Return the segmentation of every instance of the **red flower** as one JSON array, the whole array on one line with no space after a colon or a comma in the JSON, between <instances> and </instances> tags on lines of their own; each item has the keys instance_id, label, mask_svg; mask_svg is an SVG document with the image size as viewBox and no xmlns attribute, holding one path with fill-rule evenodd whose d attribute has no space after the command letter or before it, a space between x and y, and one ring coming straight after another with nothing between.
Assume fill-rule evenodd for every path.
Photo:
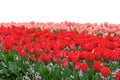
<instances>
[{"instance_id":1,"label":"red flower","mask_svg":"<svg viewBox=\"0 0 120 80\"><path fill-rule=\"evenodd\" d=\"M49 51L48 56L51 60L54 54L54 52L50 52Z\"/></svg>"},{"instance_id":2,"label":"red flower","mask_svg":"<svg viewBox=\"0 0 120 80\"><path fill-rule=\"evenodd\" d=\"M20 40L22 44L26 44L27 42L27 38L23 37L22 36Z\"/></svg>"},{"instance_id":3,"label":"red flower","mask_svg":"<svg viewBox=\"0 0 120 80\"><path fill-rule=\"evenodd\" d=\"M53 55L53 58L52 59L54 63L60 62L59 61L59 56L57 55Z\"/></svg>"},{"instance_id":4,"label":"red flower","mask_svg":"<svg viewBox=\"0 0 120 80\"><path fill-rule=\"evenodd\" d=\"M111 51L107 51L109 52L105 51L102 56L105 61L109 61L111 58Z\"/></svg>"},{"instance_id":5,"label":"red flower","mask_svg":"<svg viewBox=\"0 0 120 80\"><path fill-rule=\"evenodd\" d=\"M34 48L35 52L36 55L40 55L40 48L35 48L37 47Z\"/></svg>"},{"instance_id":6,"label":"red flower","mask_svg":"<svg viewBox=\"0 0 120 80\"><path fill-rule=\"evenodd\" d=\"M75 70L80 70L81 64L80 62L76 62L74 66Z\"/></svg>"},{"instance_id":7,"label":"red flower","mask_svg":"<svg viewBox=\"0 0 120 80\"><path fill-rule=\"evenodd\" d=\"M27 42L25 45L25 50L30 50L30 47L31 49L34 45L34 43L33 42Z\"/></svg>"},{"instance_id":8,"label":"red flower","mask_svg":"<svg viewBox=\"0 0 120 80\"><path fill-rule=\"evenodd\" d=\"M78 60L79 59L77 55L72 55L71 57L71 61L74 63L76 63Z\"/></svg>"},{"instance_id":9,"label":"red flower","mask_svg":"<svg viewBox=\"0 0 120 80\"><path fill-rule=\"evenodd\" d=\"M35 59L34 55L30 55L30 61L34 61Z\"/></svg>"},{"instance_id":10,"label":"red flower","mask_svg":"<svg viewBox=\"0 0 120 80\"><path fill-rule=\"evenodd\" d=\"M71 50L74 50L76 46L75 47L75 42L72 42L68 45Z\"/></svg>"},{"instance_id":11,"label":"red flower","mask_svg":"<svg viewBox=\"0 0 120 80\"><path fill-rule=\"evenodd\" d=\"M20 53L19 51L19 55L21 58L25 58L26 57L26 53L23 49Z\"/></svg>"},{"instance_id":12,"label":"red flower","mask_svg":"<svg viewBox=\"0 0 120 80\"><path fill-rule=\"evenodd\" d=\"M29 49L28 48L28 53L31 54L35 53L34 52L34 48L33 47Z\"/></svg>"},{"instance_id":13,"label":"red flower","mask_svg":"<svg viewBox=\"0 0 120 80\"><path fill-rule=\"evenodd\" d=\"M68 67L68 62L65 58L63 61L62 59L62 68L64 68Z\"/></svg>"},{"instance_id":14,"label":"red flower","mask_svg":"<svg viewBox=\"0 0 120 80\"><path fill-rule=\"evenodd\" d=\"M2 49L4 53L9 53L9 49L8 49L4 46L2 46Z\"/></svg>"},{"instance_id":15,"label":"red flower","mask_svg":"<svg viewBox=\"0 0 120 80\"><path fill-rule=\"evenodd\" d=\"M91 53L87 53L86 59L89 61L93 61L94 59L94 54L90 52Z\"/></svg>"},{"instance_id":16,"label":"red flower","mask_svg":"<svg viewBox=\"0 0 120 80\"><path fill-rule=\"evenodd\" d=\"M105 39L102 39L99 45L99 47L107 48L111 48L111 45L109 44L111 44L109 40Z\"/></svg>"},{"instance_id":17,"label":"red flower","mask_svg":"<svg viewBox=\"0 0 120 80\"><path fill-rule=\"evenodd\" d=\"M120 80L120 72L116 72L115 76L115 80Z\"/></svg>"},{"instance_id":18,"label":"red flower","mask_svg":"<svg viewBox=\"0 0 120 80\"><path fill-rule=\"evenodd\" d=\"M8 49L13 50L14 48L14 46L15 42L14 44L15 40L10 36L7 36L3 41L2 45L3 45Z\"/></svg>"},{"instance_id":19,"label":"red flower","mask_svg":"<svg viewBox=\"0 0 120 80\"><path fill-rule=\"evenodd\" d=\"M16 49L18 52L22 51L23 48L21 44L18 44L16 48Z\"/></svg>"},{"instance_id":20,"label":"red flower","mask_svg":"<svg viewBox=\"0 0 120 80\"><path fill-rule=\"evenodd\" d=\"M50 45L45 45L44 47L44 51L47 52L51 51L50 50Z\"/></svg>"},{"instance_id":21,"label":"red flower","mask_svg":"<svg viewBox=\"0 0 120 80\"><path fill-rule=\"evenodd\" d=\"M34 28L30 28L26 30L28 33L33 33L34 32Z\"/></svg>"},{"instance_id":22,"label":"red flower","mask_svg":"<svg viewBox=\"0 0 120 80\"><path fill-rule=\"evenodd\" d=\"M86 51L91 51L94 47L95 46L91 43L87 43L83 45L82 44L82 49Z\"/></svg>"},{"instance_id":23,"label":"red flower","mask_svg":"<svg viewBox=\"0 0 120 80\"><path fill-rule=\"evenodd\" d=\"M88 67L87 63L83 63L82 62L81 67L82 72L87 72L89 67Z\"/></svg>"},{"instance_id":24,"label":"red flower","mask_svg":"<svg viewBox=\"0 0 120 80\"><path fill-rule=\"evenodd\" d=\"M101 58L101 53L99 52L94 52L94 57L96 60L100 60Z\"/></svg>"},{"instance_id":25,"label":"red flower","mask_svg":"<svg viewBox=\"0 0 120 80\"><path fill-rule=\"evenodd\" d=\"M111 57L112 61L117 61L119 58L119 53L113 52Z\"/></svg>"},{"instance_id":26,"label":"red flower","mask_svg":"<svg viewBox=\"0 0 120 80\"><path fill-rule=\"evenodd\" d=\"M110 75L110 68L106 67L102 68L100 71L102 76L107 77Z\"/></svg>"},{"instance_id":27,"label":"red flower","mask_svg":"<svg viewBox=\"0 0 120 80\"><path fill-rule=\"evenodd\" d=\"M75 50L74 52L74 56L75 55L79 56L80 52L79 50Z\"/></svg>"},{"instance_id":28,"label":"red flower","mask_svg":"<svg viewBox=\"0 0 120 80\"><path fill-rule=\"evenodd\" d=\"M113 42L112 44L111 42L111 49L114 50L115 49L119 46L117 42Z\"/></svg>"},{"instance_id":29,"label":"red flower","mask_svg":"<svg viewBox=\"0 0 120 80\"><path fill-rule=\"evenodd\" d=\"M50 61L49 57L47 55L46 58L45 56L43 60L47 63L51 62Z\"/></svg>"},{"instance_id":30,"label":"red flower","mask_svg":"<svg viewBox=\"0 0 120 80\"><path fill-rule=\"evenodd\" d=\"M50 61L50 60L47 54L41 54L41 57L44 62L49 63Z\"/></svg>"},{"instance_id":31,"label":"red flower","mask_svg":"<svg viewBox=\"0 0 120 80\"><path fill-rule=\"evenodd\" d=\"M42 60L41 56L40 57L39 56L37 60L40 64L42 61Z\"/></svg>"},{"instance_id":32,"label":"red flower","mask_svg":"<svg viewBox=\"0 0 120 80\"><path fill-rule=\"evenodd\" d=\"M63 51L59 53L59 55L62 59L62 57L66 57L68 51L67 50L63 50Z\"/></svg>"},{"instance_id":33,"label":"red flower","mask_svg":"<svg viewBox=\"0 0 120 80\"><path fill-rule=\"evenodd\" d=\"M83 60L84 59L86 58L86 52L81 52L79 55L79 59Z\"/></svg>"},{"instance_id":34,"label":"red flower","mask_svg":"<svg viewBox=\"0 0 120 80\"><path fill-rule=\"evenodd\" d=\"M99 61L95 61L93 65L93 69L96 71L100 71L101 69L102 67L103 69L103 64L100 62Z\"/></svg>"}]
</instances>

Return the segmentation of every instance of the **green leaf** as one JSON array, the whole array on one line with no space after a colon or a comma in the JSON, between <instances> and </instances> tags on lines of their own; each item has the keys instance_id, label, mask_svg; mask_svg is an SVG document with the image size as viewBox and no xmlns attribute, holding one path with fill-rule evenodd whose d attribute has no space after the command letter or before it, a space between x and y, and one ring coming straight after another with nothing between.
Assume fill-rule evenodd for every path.
<instances>
[{"instance_id":1,"label":"green leaf","mask_svg":"<svg viewBox=\"0 0 120 80\"><path fill-rule=\"evenodd\" d=\"M92 80L94 76L92 76L96 74L96 72L91 68L90 67L88 73L87 71L88 77L89 79Z\"/></svg>"},{"instance_id":2,"label":"green leaf","mask_svg":"<svg viewBox=\"0 0 120 80\"><path fill-rule=\"evenodd\" d=\"M7 63L6 58L4 53L0 52L0 57L1 61L3 61L6 65Z\"/></svg>"},{"instance_id":3,"label":"green leaf","mask_svg":"<svg viewBox=\"0 0 120 80\"><path fill-rule=\"evenodd\" d=\"M19 65L19 68L21 68L22 72L25 73L30 65L24 62L27 62L25 59L19 59L17 65ZM28 63L29 63L30 62L28 62Z\"/></svg>"},{"instance_id":4,"label":"green leaf","mask_svg":"<svg viewBox=\"0 0 120 80\"><path fill-rule=\"evenodd\" d=\"M82 51L82 47L81 46L77 46L76 48L77 50Z\"/></svg>"},{"instance_id":5,"label":"green leaf","mask_svg":"<svg viewBox=\"0 0 120 80\"><path fill-rule=\"evenodd\" d=\"M9 63L9 67L10 71L17 75L18 75L18 68L14 62L9 62L8 65Z\"/></svg>"},{"instance_id":6,"label":"green leaf","mask_svg":"<svg viewBox=\"0 0 120 80\"><path fill-rule=\"evenodd\" d=\"M15 61L16 52L15 51L11 51L6 55L7 57L6 58L7 62L11 61Z\"/></svg>"},{"instance_id":7,"label":"green leaf","mask_svg":"<svg viewBox=\"0 0 120 80\"><path fill-rule=\"evenodd\" d=\"M55 35L59 32L57 31L53 31Z\"/></svg>"},{"instance_id":8,"label":"green leaf","mask_svg":"<svg viewBox=\"0 0 120 80\"><path fill-rule=\"evenodd\" d=\"M57 78L60 79L61 77L61 67L60 69L59 65L56 65L54 68L54 73L55 73Z\"/></svg>"},{"instance_id":9,"label":"green leaf","mask_svg":"<svg viewBox=\"0 0 120 80\"><path fill-rule=\"evenodd\" d=\"M34 69L38 70L38 72L42 75L48 74L47 73L48 71L47 70L44 63L42 63L38 65L39 66Z\"/></svg>"},{"instance_id":10,"label":"green leaf","mask_svg":"<svg viewBox=\"0 0 120 80\"><path fill-rule=\"evenodd\" d=\"M63 78L63 80L65 80L69 77L71 76L72 72L70 68L64 68L62 76Z\"/></svg>"},{"instance_id":11,"label":"green leaf","mask_svg":"<svg viewBox=\"0 0 120 80\"><path fill-rule=\"evenodd\" d=\"M77 71L74 70L73 73L75 80L79 80L79 76L77 75L79 75Z\"/></svg>"}]
</instances>

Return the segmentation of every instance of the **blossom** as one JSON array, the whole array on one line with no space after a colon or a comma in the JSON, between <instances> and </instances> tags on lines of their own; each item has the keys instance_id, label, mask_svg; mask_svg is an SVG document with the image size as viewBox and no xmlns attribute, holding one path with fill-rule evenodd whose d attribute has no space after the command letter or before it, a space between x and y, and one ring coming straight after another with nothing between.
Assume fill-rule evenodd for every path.
<instances>
[{"instance_id":1,"label":"blossom","mask_svg":"<svg viewBox=\"0 0 120 80\"><path fill-rule=\"evenodd\" d=\"M41 56L42 60L43 61L47 63L51 62L50 61L50 60L47 54L43 53L39 56Z\"/></svg>"},{"instance_id":2,"label":"blossom","mask_svg":"<svg viewBox=\"0 0 120 80\"><path fill-rule=\"evenodd\" d=\"M100 72L103 77L107 77L110 76L110 68L108 67L103 67L100 71Z\"/></svg>"},{"instance_id":3,"label":"blossom","mask_svg":"<svg viewBox=\"0 0 120 80\"><path fill-rule=\"evenodd\" d=\"M59 57L58 55L53 55L52 59L54 63L58 63L60 58Z\"/></svg>"},{"instance_id":4,"label":"blossom","mask_svg":"<svg viewBox=\"0 0 120 80\"><path fill-rule=\"evenodd\" d=\"M107 49L102 55L102 56L105 61L109 61L111 58L111 51L107 51Z\"/></svg>"},{"instance_id":5,"label":"blossom","mask_svg":"<svg viewBox=\"0 0 120 80\"><path fill-rule=\"evenodd\" d=\"M62 59L62 68L64 68L68 67L68 62L65 58L63 61Z\"/></svg>"},{"instance_id":6,"label":"blossom","mask_svg":"<svg viewBox=\"0 0 120 80\"><path fill-rule=\"evenodd\" d=\"M81 63L80 62L76 62L74 65L74 69L78 71L78 69L79 71L81 67Z\"/></svg>"},{"instance_id":7,"label":"blossom","mask_svg":"<svg viewBox=\"0 0 120 80\"><path fill-rule=\"evenodd\" d=\"M111 60L113 61L117 61L119 58L119 53L115 52L112 52Z\"/></svg>"},{"instance_id":8,"label":"blossom","mask_svg":"<svg viewBox=\"0 0 120 80\"><path fill-rule=\"evenodd\" d=\"M94 53L87 53L86 60L91 61L95 60L94 59Z\"/></svg>"},{"instance_id":9,"label":"blossom","mask_svg":"<svg viewBox=\"0 0 120 80\"><path fill-rule=\"evenodd\" d=\"M35 61L35 59L34 55L30 55L30 58L29 56L30 61Z\"/></svg>"},{"instance_id":10,"label":"blossom","mask_svg":"<svg viewBox=\"0 0 120 80\"><path fill-rule=\"evenodd\" d=\"M25 58L27 54L25 54L27 53L23 50L19 52L19 56L23 58ZM30 58L30 60L31 60L31 59Z\"/></svg>"},{"instance_id":11,"label":"blossom","mask_svg":"<svg viewBox=\"0 0 120 80\"><path fill-rule=\"evenodd\" d=\"M78 60L79 59L77 55L71 55L70 58L73 63L76 63Z\"/></svg>"},{"instance_id":12,"label":"blossom","mask_svg":"<svg viewBox=\"0 0 120 80\"><path fill-rule=\"evenodd\" d=\"M120 72L116 72L115 76L115 80L120 80Z\"/></svg>"},{"instance_id":13,"label":"blossom","mask_svg":"<svg viewBox=\"0 0 120 80\"><path fill-rule=\"evenodd\" d=\"M93 65L93 69L96 71L100 71L101 69L102 67L103 69L103 64L99 61L95 61Z\"/></svg>"},{"instance_id":14,"label":"blossom","mask_svg":"<svg viewBox=\"0 0 120 80\"><path fill-rule=\"evenodd\" d=\"M79 59L84 60L86 57L87 53L85 52L80 52L79 57Z\"/></svg>"},{"instance_id":15,"label":"blossom","mask_svg":"<svg viewBox=\"0 0 120 80\"><path fill-rule=\"evenodd\" d=\"M41 63L43 61L40 55L37 60L37 62Z\"/></svg>"},{"instance_id":16,"label":"blossom","mask_svg":"<svg viewBox=\"0 0 120 80\"><path fill-rule=\"evenodd\" d=\"M81 67L82 72L87 72L89 67L88 67L87 63L83 63L82 62Z\"/></svg>"},{"instance_id":17,"label":"blossom","mask_svg":"<svg viewBox=\"0 0 120 80\"><path fill-rule=\"evenodd\" d=\"M101 58L101 52L94 52L94 57L96 60L100 60Z\"/></svg>"},{"instance_id":18,"label":"blossom","mask_svg":"<svg viewBox=\"0 0 120 80\"><path fill-rule=\"evenodd\" d=\"M9 53L9 49L8 49L4 46L2 46L2 49L4 53Z\"/></svg>"}]
</instances>

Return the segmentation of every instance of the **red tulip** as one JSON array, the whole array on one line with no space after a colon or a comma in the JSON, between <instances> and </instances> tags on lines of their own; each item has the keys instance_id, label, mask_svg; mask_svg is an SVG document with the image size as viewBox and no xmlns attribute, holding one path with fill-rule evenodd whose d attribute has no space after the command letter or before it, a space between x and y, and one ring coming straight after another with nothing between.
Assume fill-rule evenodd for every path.
<instances>
[{"instance_id":1,"label":"red tulip","mask_svg":"<svg viewBox=\"0 0 120 80\"><path fill-rule=\"evenodd\" d=\"M76 62L74 65L75 70L78 70L76 71L80 70L81 64L80 62Z\"/></svg>"},{"instance_id":2,"label":"red tulip","mask_svg":"<svg viewBox=\"0 0 120 80\"><path fill-rule=\"evenodd\" d=\"M69 48L72 50L76 49L75 48L75 44L76 43L72 42L69 44Z\"/></svg>"},{"instance_id":3,"label":"red tulip","mask_svg":"<svg viewBox=\"0 0 120 80\"><path fill-rule=\"evenodd\" d=\"M18 52L22 51L23 48L21 44L18 44L16 48L16 49Z\"/></svg>"},{"instance_id":4,"label":"red tulip","mask_svg":"<svg viewBox=\"0 0 120 80\"><path fill-rule=\"evenodd\" d=\"M83 45L82 44L82 49L86 51L91 51L94 47L92 43L87 43Z\"/></svg>"},{"instance_id":5,"label":"red tulip","mask_svg":"<svg viewBox=\"0 0 120 80\"><path fill-rule=\"evenodd\" d=\"M85 52L81 52L79 55L79 59L84 60L86 57L87 53Z\"/></svg>"},{"instance_id":6,"label":"red tulip","mask_svg":"<svg viewBox=\"0 0 120 80\"><path fill-rule=\"evenodd\" d=\"M71 61L74 63L76 63L78 61L79 57L76 55L72 55L71 57Z\"/></svg>"},{"instance_id":7,"label":"red tulip","mask_svg":"<svg viewBox=\"0 0 120 80\"><path fill-rule=\"evenodd\" d=\"M117 61L119 58L119 53L115 52L113 52L111 57L112 61Z\"/></svg>"},{"instance_id":8,"label":"red tulip","mask_svg":"<svg viewBox=\"0 0 120 80\"><path fill-rule=\"evenodd\" d=\"M35 61L35 59L34 55L30 55L30 61Z\"/></svg>"},{"instance_id":9,"label":"red tulip","mask_svg":"<svg viewBox=\"0 0 120 80\"><path fill-rule=\"evenodd\" d=\"M28 48L28 53L31 54L33 54L35 52L33 47L29 49Z\"/></svg>"},{"instance_id":10,"label":"red tulip","mask_svg":"<svg viewBox=\"0 0 120 80\"><path fill-rule=\"evenodd\" d=\"M99 61L95 61L93 65L93 69L96 71L100 71L101 69L102 67L103 69L103 64Z\"/></svg>"},{"instance_id":11,"label":"red tulip","mask_svg":"<svg viewBox=\"0 0 120 80\"><path fill-rule=\"evenodd\" d=\"M44 62L49 63L50 61L49 57L48 56L48 55L43 53L42 55L41 53L41 57Z\"/></svg>"},{"instance_id":12,"label":"red tulip","mask_svg":"<svg viewBox=\"0 0 120 80\"><path fill-rule=\"evenodd\" d=\"M53 58L52 59L54 63L58 63L59 61L59 56L57 55L53 55Z\"/></svg>"},{"instance_id":13,"label":"red tulip","mask_svg":"<svg viewBox=\"0 0 120 80\"><path fill-rule=\"evenodd\" d=\"M37 60L40 64L42 61L42 59L40 55Z\"/></svg>"},{"instance_id":14,"label":"red tulip","mask_svg":"<svg viewBox=\"0 0 120 80\"><path fill-rule=\"evenodd\" d=\"M81 67L82 72L87 72L89 67L88 67L87 63L83 63L82 62Z\"/></svg>"},{"instance_id":15,"label":"red tulip","mask_svg":"<svg viewBox=\"0 0 120 80\"><path fill-rule=\"evenodd\" d=\"M23 50L19 52L19 56L23 58L27 57L26 56L26 52Z\"/></svg>"},{"instance_id":16,"label":"red tulip","mask_svg":"<svg viewBox=\"0 0 120 80\"><path fill-rule=\"evenodd\" d=\"M107 77L110 76L110 68L106 67L103 67L100 71L100 72L103 77Z\"/></svg>"},{"instance_id":17,"label":"red tulip","mask_svg":"<svg viewBox=\"0 0 120 80\"><path fill-rule=\"evenodd\" d=\"M111 58L111 52L109 51L110 52L105 51L102 56L105 61L109 61Z\"/></svg>"},{"instance_id":18,"label":"red tulip","mask_svg":"<svg viewBox=\"0 0 120 80\"><path fill-rule=\"evenodd\" d=\"M115 80L120 80L120 72L116 72L115 76Z\"/></svg>"},{"instance_id":19,"label":"red tulip","mask_svg":"<svg viewBox=\"0 0 120 80\"><path fill-rule=\"evenodd\" d=\"M87 52L86 60L89 61L93 61L94 59L94 53L90 53L92 52L88 53Z\"/></svg>"},{"instance_id":20,"label":"red tulip","mask_svg":"<svg viewBox=\"0 0 120 80\"><path fill-rule=\"evenodd\" d=\"M63 61L62 59L62 68L64 68L68 67L68 62L65 58Z\"/></svg>"},{"instance_id":21,"label":"red tulip","mask_svg":"<svg viewBox=\"0 0 120 80\"><path fill-rule=\"evenodd\" d=\"M4 53L9 53L9 49L8 49L4 46L2 46L2 49Z\"/></svg>"},{"instance_id":22,"label":"red tulip","mask_svg":"<svg viewBox=\"0 0 120 80\"><path fill-rule=\"evenodd\" d=\"M40 55L40 48L36 47L34 48L35 52L35 53L37 56Z\"/></svg>"},{"instance_id":23,"label":"red tulip","mask_svg":"<svg viewBox=\"0 0 120 80\"><path fill-rule=\"evenodd\" d=\"M96 60L100 60L101 58L101 53L99 52L94 52L94 56Z\"/></svg>"}]
</instances>

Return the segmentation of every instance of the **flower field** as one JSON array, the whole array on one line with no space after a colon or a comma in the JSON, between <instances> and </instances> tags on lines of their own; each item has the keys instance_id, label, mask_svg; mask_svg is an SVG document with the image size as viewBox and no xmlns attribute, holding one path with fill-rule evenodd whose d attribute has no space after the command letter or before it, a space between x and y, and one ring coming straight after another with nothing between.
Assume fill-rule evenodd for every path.
<instances>
[{"instance_id":1,"label":"flower field","mask_svg":"<svg viewBox=\"0 0 120 80\"><path fill-rule=\"evenodd\" d=\"M120 28L120 24L110 24L106 22L104 23L99 24L95 23L85 23L85 24L70 22L55 23L51 22L47 23L34 22L26 23L18 23L13 22L9 23L0 23L0 80L120 80Z\"/></svg>"}]
</instances>

